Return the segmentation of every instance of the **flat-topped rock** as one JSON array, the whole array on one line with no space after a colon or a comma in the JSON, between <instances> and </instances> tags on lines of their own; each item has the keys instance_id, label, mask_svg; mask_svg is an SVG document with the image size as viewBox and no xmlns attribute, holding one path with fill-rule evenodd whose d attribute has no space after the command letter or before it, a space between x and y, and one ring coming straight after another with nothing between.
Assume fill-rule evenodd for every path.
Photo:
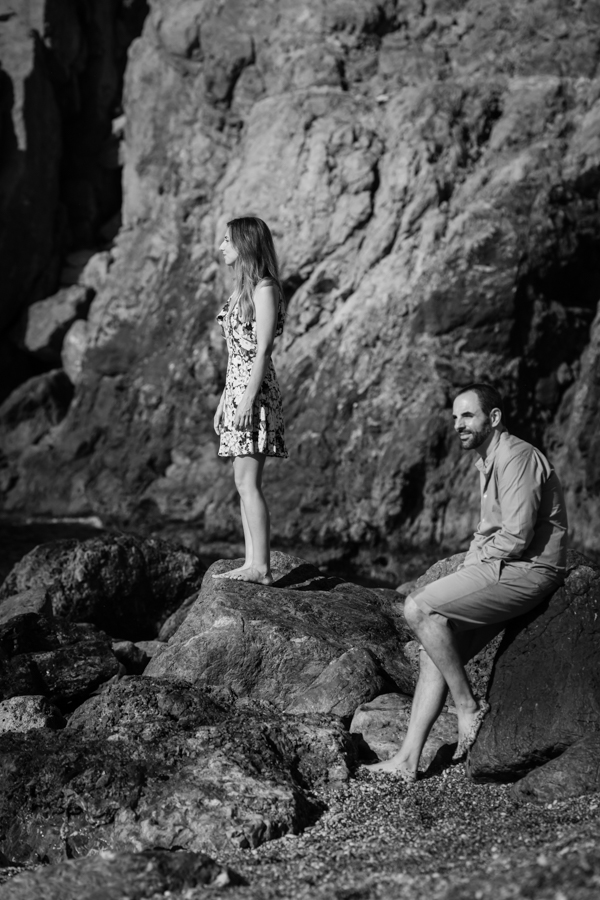
<instances>
[{"instance_id":1,"label":"flat-topped rock","mask_svg":"<svg viewBox=\"0 0 600 900\"><path fill-rule=\"evenodd\" d=\"M233 562L216 562L206 573L198 598L163 651L154 656L146 670L147 675L186 679L200 687L228 687L239 697L266 700L283 710L302 712L331 712L350 717L356 707L386 690L412 691L415 681L414 668L401 650L411 636L403 621L389 613L389 598L368 589L336 578L327 578L305 560L275 552L271 557L275 582L269 587L211 576L233 566Z\"/></svg>"}]
</instances>

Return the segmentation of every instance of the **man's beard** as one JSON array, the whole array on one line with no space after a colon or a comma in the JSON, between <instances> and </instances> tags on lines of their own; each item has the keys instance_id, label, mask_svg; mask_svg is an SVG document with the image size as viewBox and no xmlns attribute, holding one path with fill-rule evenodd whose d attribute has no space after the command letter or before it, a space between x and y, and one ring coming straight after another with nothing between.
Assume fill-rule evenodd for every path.
<instances>
[{"instance_id":1,"label":"man's beard","mask_svg":"<svg viewBox=\"0 0 600 900\"><path fill-rule=\"evenodd\" d=\"M465 429L459 433L459 437L462 449L467 450L475 449L482 445L489 436L493 430L492 426L488 424L479 430L473 431L469 429Z\"/></svg>"}]
</instances>

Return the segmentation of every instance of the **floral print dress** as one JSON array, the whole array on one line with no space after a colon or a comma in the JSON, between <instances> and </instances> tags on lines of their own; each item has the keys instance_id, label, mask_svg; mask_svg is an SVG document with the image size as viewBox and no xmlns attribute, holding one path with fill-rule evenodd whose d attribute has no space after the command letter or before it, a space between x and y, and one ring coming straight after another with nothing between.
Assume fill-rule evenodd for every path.
<instances>
[{"instance_id":1,"label":"floral print dress","mask_svg":"<svg viewBox=\"0 0 600 900\"><path fill-rule=\"evenodd\" d=\"M255 319L244 323L239 316L239 304L234 305L232 294L217 317L227 343L228 355L222 426L218 456L231 457L260 453L270 456L288 457L284 436L284 426L281 395L272 360L270 360L258 395L254 403L252 427L249 431L239 431L233 428L234 416L248 383L256 354L257 340ZM280 298L278 312L276 337L283 332L284 308Z\"/></svg>"}]
</instances>

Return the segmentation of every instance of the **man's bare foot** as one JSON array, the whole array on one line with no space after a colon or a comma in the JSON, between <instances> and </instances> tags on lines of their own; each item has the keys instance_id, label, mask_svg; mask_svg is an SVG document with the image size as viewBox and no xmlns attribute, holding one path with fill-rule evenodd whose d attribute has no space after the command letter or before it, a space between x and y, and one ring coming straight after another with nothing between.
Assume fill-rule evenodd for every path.
<instances>
[{"instance_id":1,"label":"man's bare foot","mask_svg":"<svg viewBox=\"0 0 600 900\"><path fill-rule=\"evenodd\" d=\"M214 574L211 576L215 579L227 579L232 578L235 574L246 570L250 568L250 563L246 563L242 566L234 569L219 573Z\"/></svg>"},{"instance_id":2,"label":"man's bare foot","mask_svg":"<svg viewBox=\"0 0 600 900\"><path fill-rule=\"evenodd\" d=\"M363 766L368 771L374 773L384 773L396 775L402 781L408 784L416 783L417 777L417 772L407 768L404 760L397 753L389 759L377 763Z\"/></svg>"},{"instance_id":3,"label":"man's bare foot","mask_svg":"<svg viewBox=\"0 0 600 900\"><path fill-rule=\"evenodd\" d=\"M232 574L228 573L228 577L234 580L254 583L266 585L271 585L273 582L273 577L270 572L264 573L255 567L243 567L235 571Z\"/></svg>"},{"instance_id":4,"label":"man's bare foot","mask_svg":"<svg viewBox=\"0 0 600 900\"><path fill-rule=\"evenodd\" d=\"M459 716L459 737L456 749L453 756L454 762L462 759L474 744L485 715L490 711L490 704L485 700L479 699L477 710L466 716Z\"/></svg>"}]
</instances>

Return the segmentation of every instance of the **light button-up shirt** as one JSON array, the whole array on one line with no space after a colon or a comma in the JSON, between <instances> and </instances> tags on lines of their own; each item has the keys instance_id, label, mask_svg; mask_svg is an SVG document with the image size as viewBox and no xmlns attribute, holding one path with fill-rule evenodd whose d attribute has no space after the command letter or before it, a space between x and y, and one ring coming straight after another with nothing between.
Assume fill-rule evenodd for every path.
<instances>
[{"instance_id":1,"label":"light button-up shirt","mask_svg":"<svg viewBox=\"0 0 600 900\"><path fill-rule=\"evenodd\" d=\"M469 549L465 563L502 560L519 561L529 565L549 568L559 573L565 573L568 525L562 486L553 468L542 453L531 445L504 431L490 447L485 461L480 459L475 463L480 473L481 497L481 517Z\"/></svg>"}]
</instances>

